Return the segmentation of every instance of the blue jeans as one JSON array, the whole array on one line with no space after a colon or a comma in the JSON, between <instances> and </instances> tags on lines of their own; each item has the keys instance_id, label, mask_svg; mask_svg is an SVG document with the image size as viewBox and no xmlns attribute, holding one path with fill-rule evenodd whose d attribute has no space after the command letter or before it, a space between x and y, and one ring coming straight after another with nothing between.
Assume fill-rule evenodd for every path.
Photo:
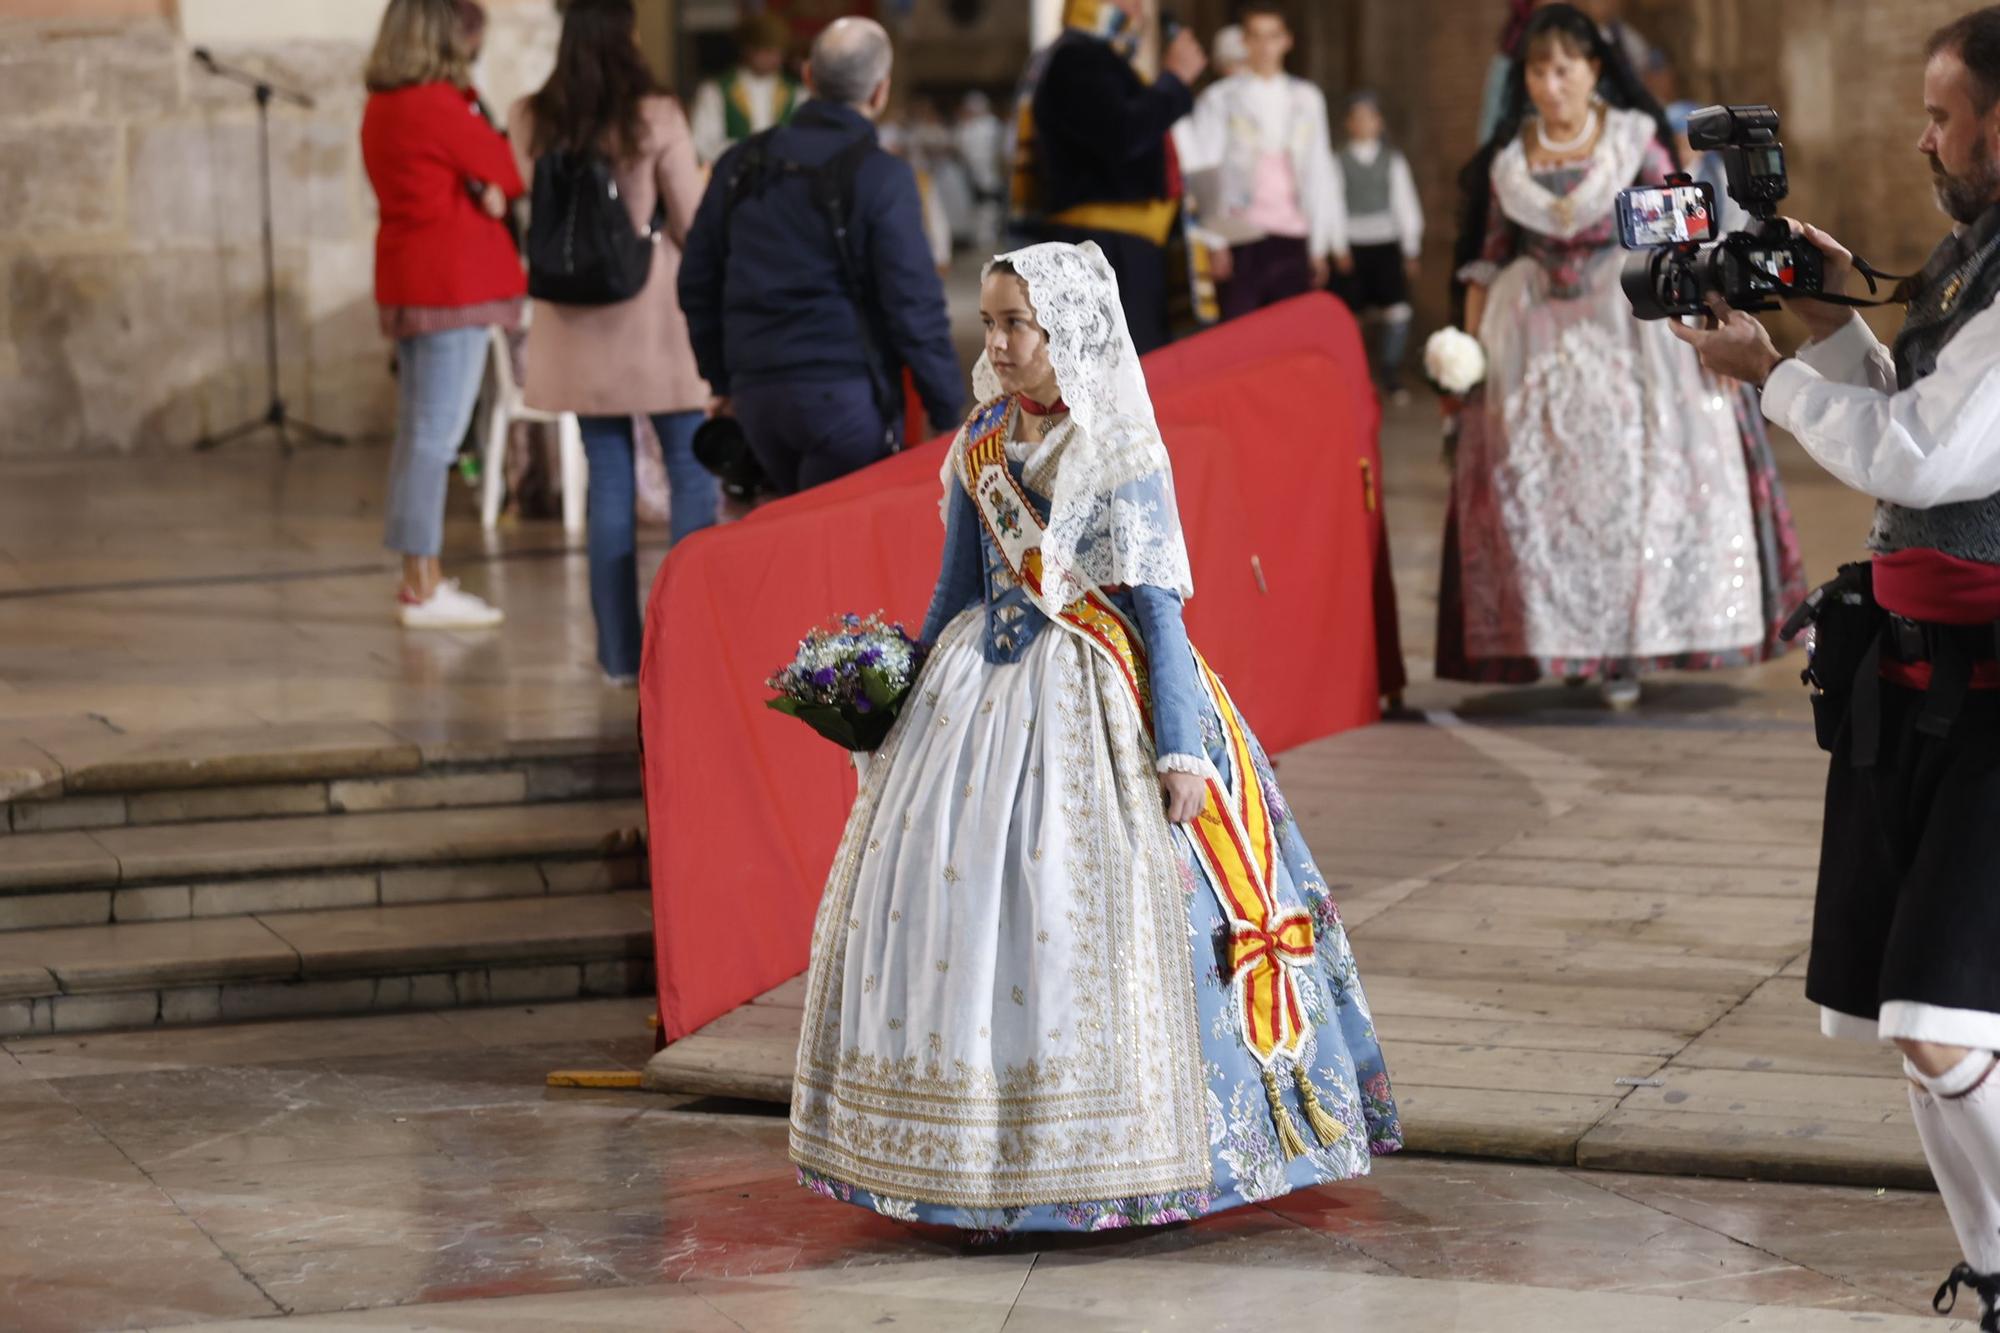
<instances>
[{"instance_id":1,"label":"blue jeans","mask_svg":"<svg viewBox=\"0 0 2000 1333\"><path fill-rule=\"evenodd\" d=\"M469 425L482 383L490 330L482 325L397 340L398 422L390 469L384 542L388 548L411 557L435 557L441 552L448 474Z\"/></svg>"},{"instance_id":2,"label":"blue jeans","mask_svg":"<svg viewBox=\"0 0 2000 1333\"><path fill-rule=\"evenodd\" d=\"M864 379L735 385L731 395L732 410L772 492L783 497L829 482L888 457L891 450L889 435L871 385Z\"/></svg>"},{"instance_id":3,"label":"blue jeans","mask_svg":"<svg viewBox=\"0 0 2000 1333\"><path fill-rule=\"evenodd\" d=\"M637 585L634 428L631 417L582 417L578 419L589 466L587 510L590 589L596 624L599 663L606 673L620 678L638 674L643 640ZM694 458L691 439L705 416L699 411L658 414L650 418L662 445L670 492L671 544L717 521L719 483Z\"/></svg>"}]
</instances>

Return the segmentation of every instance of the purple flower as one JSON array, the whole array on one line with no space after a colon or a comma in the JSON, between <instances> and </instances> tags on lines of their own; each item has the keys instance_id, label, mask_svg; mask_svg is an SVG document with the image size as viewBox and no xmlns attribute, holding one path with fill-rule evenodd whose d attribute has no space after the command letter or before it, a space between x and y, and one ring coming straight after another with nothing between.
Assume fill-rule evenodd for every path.
<instances>
[{"instance_id":1,"label":"purple flower","mask_svg":"<svg viewBox=\"0 0 2000 1333\"><path fill-rule=\"evenodd\" d=\"M812 684L820 688L832 687L837 678L837 674L833 668L827 667L818 670L813 673L811 678Z\"/></svg>"}]
</instances>

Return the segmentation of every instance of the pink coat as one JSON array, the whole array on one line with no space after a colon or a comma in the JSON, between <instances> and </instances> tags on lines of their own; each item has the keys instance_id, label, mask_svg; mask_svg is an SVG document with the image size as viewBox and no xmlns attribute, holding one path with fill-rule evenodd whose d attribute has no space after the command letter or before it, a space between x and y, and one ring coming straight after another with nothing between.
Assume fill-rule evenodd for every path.
<instances>
[{"instance_id":1,"label":"pink coat","mask_svg":"<svg viewBox=\"0 0 2000 1333\"><path fill-rule=\"evenodd\" d=\"M620 190L637 228L648 224L660 198L666 203L666 224L646 287L631 300L611 306L583 307L534 302L526 349L525 398L531 408L593 416L619 416L703 409L710 393L697 369L676 291L682 248L703 191L689 126L677 99L659 95L644 101L644 153L616 168ZM526 99L514 103L508 116L509 133L524 182L533 180L533 116Z\"/></svg>"}]
</instances>

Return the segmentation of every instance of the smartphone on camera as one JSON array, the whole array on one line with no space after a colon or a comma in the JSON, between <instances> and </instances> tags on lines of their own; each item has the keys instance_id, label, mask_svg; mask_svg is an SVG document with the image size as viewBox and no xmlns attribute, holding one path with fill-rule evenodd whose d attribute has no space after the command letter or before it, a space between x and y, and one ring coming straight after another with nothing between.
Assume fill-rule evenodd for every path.
<instances>
[{"instance_id":1,"label":"smartphone on camera","mask_svg":"<svg viewBox=\"0 0 2000 1333\"><path fill-rule=\"evenodd\" d=\"M1620 241L1627 250L1650 250L1672 245L1706 244L1717 239L1719 216L1715 188L1707 182L1696 182L1672 185L1635 187L1622 191L1616 199L1616 212Z\"/></svg>"}]
</instances>

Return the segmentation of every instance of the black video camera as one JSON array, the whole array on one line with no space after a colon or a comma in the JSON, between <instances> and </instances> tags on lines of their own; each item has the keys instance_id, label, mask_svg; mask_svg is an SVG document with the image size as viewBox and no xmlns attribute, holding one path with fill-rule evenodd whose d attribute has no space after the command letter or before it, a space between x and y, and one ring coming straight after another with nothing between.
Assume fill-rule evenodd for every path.
<instances>
[{"instance_id":1,"label":"black video camera","mask_svg":"<svg viewBox=\"0 0 2000 1333\"><path fill-rule=\"evenodd\" d=\"M1751 312L1775 309L1778 296L1817 296L1823 291L1823 254L1776 216L1776 206L1789 194L1784 149L1777 137L1780 117L1769 105L1711 106L1691 114L1687 133L1694 149L1722 151L1730 196L1754 219L1747 229L1716 238L1719 214L1713 187L1683 174L1672 176L1664 186L1630 188L1619 195L1617 213L1621 243L1637 253L1627 259L1620 280L1637 318L1649 320L1706 313L1709 294L1720 294L1731 307Z\"/></svg>"}]
</instances>

